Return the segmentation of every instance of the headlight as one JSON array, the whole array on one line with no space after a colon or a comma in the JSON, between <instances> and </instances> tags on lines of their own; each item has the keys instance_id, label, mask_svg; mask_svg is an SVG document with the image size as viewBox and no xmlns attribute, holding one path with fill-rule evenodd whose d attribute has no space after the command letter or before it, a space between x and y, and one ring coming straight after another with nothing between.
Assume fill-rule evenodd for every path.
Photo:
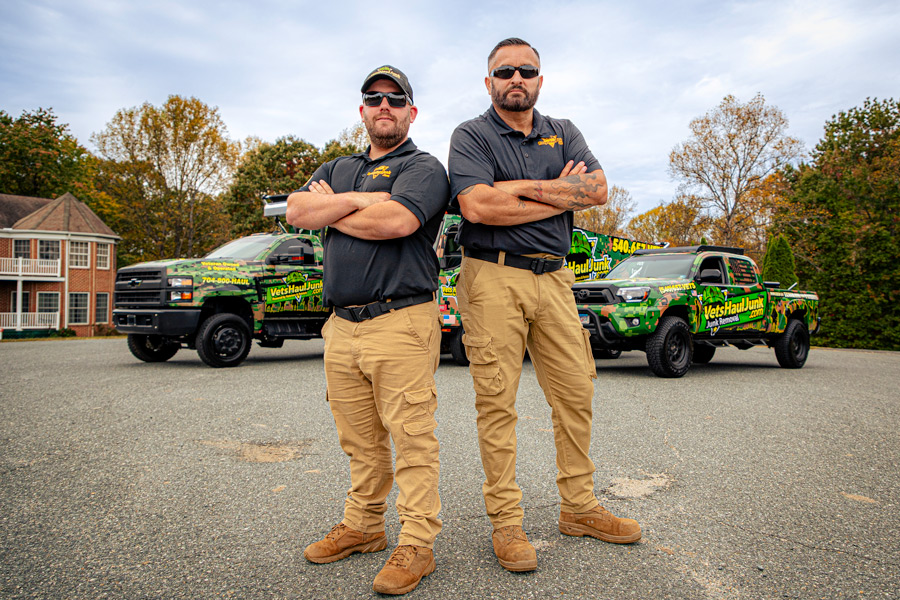
<instances>
[{"instance_id":1,"label":"headlight","mask_svg":"<svg viewBox=\"0 0 900 600\"><path fill-rule=\"evenodd\" d=\"M629 288L622 288L618 290L618 294L625 302L634 303L642 302L648 298L650 291L650 287L633 287Z\"/></svg>"},{"instance_id":2,"label":"headlight","mask_svg":"<svg viewBox=\"0 0 900 600\"><path fill-rule=\"evenodd\" d=\"M173 277L168 279L168 287L193 287L193 282L191 277Z\"/></svg>"},{"instance_id":3,"label":"headlight","mask_svg":"<svg viewBox=\"0 0 900 600\"><path fill-rule=\"evenodd\" d=\"M173 291L169 292L169 301L187 301L192 300L192 291Z\"/></svg>"}]
</instances>

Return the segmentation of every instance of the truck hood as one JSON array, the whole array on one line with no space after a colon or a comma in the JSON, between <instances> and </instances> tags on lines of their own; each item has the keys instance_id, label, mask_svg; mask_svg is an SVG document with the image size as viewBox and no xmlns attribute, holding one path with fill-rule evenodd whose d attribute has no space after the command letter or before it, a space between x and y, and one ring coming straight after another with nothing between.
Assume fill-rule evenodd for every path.
<instances>
[{"instance_id":1,"label":"truck hood","mask_svg":"<svg viewBox=\"0 0 900 600\"><path fill-rule=\"evenodd\" d=\"M209 259L199 258L197 259L170 259L144 262L125 267L118 271L160 269L165 269L168 274L183 274L213 272L239 272L257 269L262 266L262 261L253 261L234 259Z\"/></svg>"},{"instance_id":2,"label":"truck hood","mask_svg":"<svg viewBox=\"0 0 900 600\"><path fill-rule=\"evenodd\" d=\"M676 285L680 285L684 286L689 285L693 286L693 282L686 279L670 279L648 278L634 278L630 279L623 279L613 280L603 279L586 282L581 282L574 284L573 289L585 287L604 287L616 289L630 287L639 287L644 286L657 289Z\"/></svg>"}]
</instances>

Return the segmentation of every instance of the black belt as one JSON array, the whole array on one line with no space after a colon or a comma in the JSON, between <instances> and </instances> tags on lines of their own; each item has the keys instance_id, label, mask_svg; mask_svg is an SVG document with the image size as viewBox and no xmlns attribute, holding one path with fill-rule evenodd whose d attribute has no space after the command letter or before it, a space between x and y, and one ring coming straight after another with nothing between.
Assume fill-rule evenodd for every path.
<instances>
[{"instance_id":1,"label":"black belt","mask_svg":"<svg viewBox=\"0 0 900 600\"><path fill-rule=\"evenodd\" d=\"M503 264L512 267L531 271L536 274L553 272L563 267L564 259L551 259L530 257L506 253ZM499 263L499 251L472 250L464 249L464 256L493 263Z\"/></svg>"},{"instance_id":2,"label":"black belt","mask_svg":"<svg viewBox=\"0 0 900 600\"><path fill-rule=\"evenodd\" d=\"M334 307L335 314L344 319L354 322L360 322L380 316L393 310L403 308L428 302L434 299L434 293L430 292L413 296L381 302L375 302L364 305L351 307Z\"/></svg>"}]
</instances>

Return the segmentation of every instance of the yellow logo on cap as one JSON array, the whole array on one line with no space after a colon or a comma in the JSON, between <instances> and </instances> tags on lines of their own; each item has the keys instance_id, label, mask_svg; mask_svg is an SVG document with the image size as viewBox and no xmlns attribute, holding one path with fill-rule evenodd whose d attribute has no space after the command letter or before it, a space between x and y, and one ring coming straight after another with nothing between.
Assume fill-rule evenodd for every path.
<instances>
[{"instance_id":1,"label":"yellow logo on cap","mask_svg":"<svg viewBox=\"0 0 900 600\"><path fill-rule=\"evenodd\" d=\"M388 165L382 165L371 171L367 173L367 176L372 176L373 180L379 176L382 176L386 178L390 178L391 172Z\"/></svg>"},{"instance_id":2,"label":"yellow logo on cap","mask_svg":"<svg viewBox=\"0 0 900 600\"><path fill-rule=\"evenodd\" d=\"M538 145L548 145L552 148L558 143L561 147L563 144L563 139L555 135L554 136L541 139L538 143Z\"/></svg>"}]
</instances>

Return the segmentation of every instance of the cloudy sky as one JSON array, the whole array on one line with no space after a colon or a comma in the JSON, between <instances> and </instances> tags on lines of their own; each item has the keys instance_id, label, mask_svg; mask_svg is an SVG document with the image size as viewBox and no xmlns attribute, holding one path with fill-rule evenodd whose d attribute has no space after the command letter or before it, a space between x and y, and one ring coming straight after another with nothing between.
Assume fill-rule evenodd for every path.
<instances>
[{"instance_id":1,"label":"cloudy sky","mask_svg":"<svg viewBox=\"0 0 900 600\"><path fill-rule=\"evenodd\" d=\"M669 151L689 136L688 123L718 105L727 93L747 102L759 92L790 120L790 133L811 149L822 136L824 123L838 112L861 104L868 97L900 99L900 4L897 0L655 1L522 1L389 2L274 0L237 1L1 0L0 5L0 109L15 117L39 107L51 108L83 145L93 150L90 135L103 129L117 110L149 102L160 106L169 95L193 96L218 109L233 139L257 136L268 141L291 134L321 146L358 120L359 87L366 72L388 62L408 73L420 114L410 133L417 144L446 163L449 136L456 125L483 112L490 102L483 85L488 52L498 40L512 36L525 38L541 52L544 83L538 109L545 114L574 120L605 169L611 183L629 190L642 212L674 197L678 188L667 172Z\"/></svg>"}]
</instances>

